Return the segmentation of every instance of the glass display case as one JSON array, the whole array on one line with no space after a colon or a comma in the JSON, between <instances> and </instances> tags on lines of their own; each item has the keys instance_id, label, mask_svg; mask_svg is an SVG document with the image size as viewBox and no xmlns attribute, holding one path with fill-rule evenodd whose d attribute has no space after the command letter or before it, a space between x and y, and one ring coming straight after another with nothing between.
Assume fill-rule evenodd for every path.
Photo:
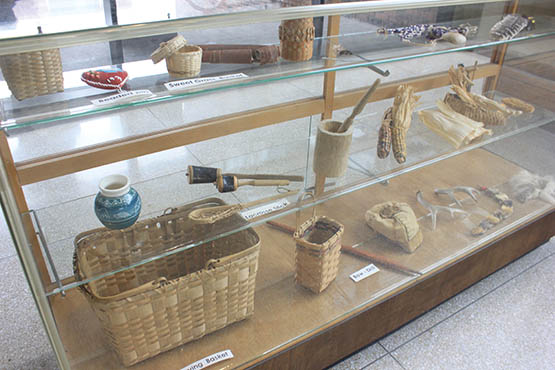
<instances>
[{"instance_id":1,"label":"glass display case","mask_svg":"<svg viewBox=\"0 0 555 370\"><path fill-rule=\"evenodd\" d=\"M15 3L0 27L0 108L1 200L6 219L52 346L62 369L181 369L215 367L323 368L388 333L547 240L555 231L555 163L552 144L543 133L555 131L553 64L555 52L555 8L550 1L445 0L379 1L230 0L140 3L112 0L74 7L39 7L27 13L22 3Z\"/></svg>"}]
</instances>

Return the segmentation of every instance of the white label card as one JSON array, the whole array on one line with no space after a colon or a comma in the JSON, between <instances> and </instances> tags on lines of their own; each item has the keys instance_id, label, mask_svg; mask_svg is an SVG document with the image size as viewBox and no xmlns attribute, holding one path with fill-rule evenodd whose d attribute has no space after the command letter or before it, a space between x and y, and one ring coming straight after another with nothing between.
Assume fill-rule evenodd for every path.
<instances>
[{"instance_id":1,"label":"white label card","mask_svg":"<svg viewBox=\"0 0 555 370\"><path fill-rule=\"evenodd\" d=\"M380 271L379 270L374 264L373 264L371 264L361 269L350 275L350 277L354 282L358 282Z\"/></svg>"},{"instance_id":2,"label":"white label card","mask_svg":"<svg viewBox=\"0 0 555 370\"><path fill-rule=\"evenodd\" d=\"M225 350L208 356L185 367L180 370L197 370L206 368L212 365L222 361L230 359L234 357L230 350Z\"/></svg>"},{"instance_id":3,"label":"white label card","mask_svg":"<svg viewBox=\"0 0 555 370\"><path fill-rule=\"evenodd\" d=\"M151 97L153 95L151 91L146 89L144 90L135 90L123 92L103 98L97 99L91 101L92 105L101 106L109 105L126 102L141 100Z\"/></svg>"},{"instance_id":4,"label":"white label card","mask_svg":"<svg viewBox=\"0 0 555 370\"><path fill-rule=\"evenodd\" d=\"M284 208L288 206L290 202L286 199L283 199L276 202L261 206L253 209L240 212L243 217L247 220L249 220L260 216L265 215Z\"/></svg>"},{"instance_id":5,"label":"white label card","mask_svg":"<svg viewBox=\"0 0 555 370\"><path fill-rule=\"evenodd\" d=\"M247 74L241 73L231 74L227 75L210 77L189 79L177 81L173 81L165 83L165 87L170 91L179 90L195 87L200 85L218 82L234 79L244 78L248 78Z\"/></svg>"}]
</instances>

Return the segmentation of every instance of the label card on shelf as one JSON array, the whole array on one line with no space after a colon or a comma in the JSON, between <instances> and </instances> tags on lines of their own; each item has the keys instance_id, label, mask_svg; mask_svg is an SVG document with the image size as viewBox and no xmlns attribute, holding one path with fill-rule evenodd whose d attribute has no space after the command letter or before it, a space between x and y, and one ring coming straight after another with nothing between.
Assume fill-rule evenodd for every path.
<instances>
[{"instance_id":1,"label":"label card on shelf","mask_svg":"<svg viewBox=\"0 0 555 370\"><path fill-rule=\"evenodd\" d=\"M244 78L248 78L247 74L241 73L210 77L189 79L177 81L173 81L165 83L165 87L170 91L181 90L194 87L200 85L218 82L234 79Z\"/></svg>"},{"instance_id":2,"label":"label card on shelf","mask_svg":"<svg viewBox=\"0 0 555 370\"><path fill-rule=\"evenodd\" d=\"M225 350L208 356L185 367L180 370L197 370L206 368L212 365L222 361L230 359L234 357L230 350Z\"/></svg>"},{"instance_id":3,"label":"label card on shelf","mask_svg":"<svg viewBox=\"0 0 555 370\"><path fill-rule=\"evenodd\" d=\"M380 271L374 264L371 264L357 271L350 275L350 277L354 282L358 282Z\"/></svg>"},{"instance_id":4,"label":"label card on shelf","mask_svg":"<svg viewBox=\"0 0 555 370\"><path fill-rule=\"evenodd\" d=\"M286 199L284 199L265 205L249 210L243 211L239 213L247 220L249 220L260 216L265 215L284 208L289 205L289 201Z\"/></svg>"},{"instance_id":5,"label":"label card on shelf","mask_svg":"<svg viewBox=\"0 0 555 370\"><path fill-rule=\"evenodd\" d=\"M129 102L143 100L153 96L152 91L144 89L146 90L135 90L122 92L117 94L113 95L107 97L94 100L91 101L92 104L98 106L105 106L109 105Z\"/></svg>"}]
</instances>

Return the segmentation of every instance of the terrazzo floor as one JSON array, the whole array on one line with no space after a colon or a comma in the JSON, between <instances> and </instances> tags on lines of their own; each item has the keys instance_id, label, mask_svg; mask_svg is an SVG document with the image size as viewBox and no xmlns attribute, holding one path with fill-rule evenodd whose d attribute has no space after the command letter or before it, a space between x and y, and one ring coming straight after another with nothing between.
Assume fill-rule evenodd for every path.
<instances>
[{"instance_id":1,"label":"terrazzo floor","mask_svg":"<svg viewBox=\"0 0 555 370\"><path fill-rule=\"evenodd\" d=\"M555 369L555 309L555 238L375 343L332 367L338 369ZM71 275L72 239L78 232L99 226L90 207L100 177L109 172L125 173L144 198L143 218L158 214L169 206L215 195L213 186L189 187L184 191L186 165L193 164L220 167L232 171L274 172L306 175L306 161L311 159L307 144L313 142L317 118L311 117L198 143L26 186L24 190L30 207L36 211L40 219L59 274L63 277ZM252 99L242 99L243 93L222 91L207 97L202 95L181 101L57 123L13 132L9 140L16 161L73 149L131 135L136 135L224 114L320 95L322 84L321 77L309 77L249 88ZM0 226L0 370L57 369L56 363L5 224L2 219ZM555 162L540 159L552 156L555 132L553 123L489 145L488 149L520 164L531 171L544 175L555 175ZM352 182L373 176L361 170L360 165L378 172L387 171L394 163L366 163L362 158L375 138L380 114L391 101L369 104L356 120L352 158L347 178ZM381 65L392 72L390 78L399 79L433 72L461 62L470 65L477 59L489 60L481 55L461 52L434 58L433 66L424 59ZM434 154L431 149L442 151L451 148L432 134L422 125L415 124L410 130L414 138L412 160L424 159ZM338 72L337 91L367 86L378 75L365 69ZM247 201L263 196L265 191L250 189L222 197L229 202ZM423 93L421 107L432 106L435 100L446 93L446 88ZM344 119L351 112L347 109L335 113L335 118ZM536 148L529 153L521 151L519 147ZM357 29L359 24L346 24ZM307 183L315 181L309 176ZM339 180L338 186L347 184Z\"/></svg>"}]
</instances>

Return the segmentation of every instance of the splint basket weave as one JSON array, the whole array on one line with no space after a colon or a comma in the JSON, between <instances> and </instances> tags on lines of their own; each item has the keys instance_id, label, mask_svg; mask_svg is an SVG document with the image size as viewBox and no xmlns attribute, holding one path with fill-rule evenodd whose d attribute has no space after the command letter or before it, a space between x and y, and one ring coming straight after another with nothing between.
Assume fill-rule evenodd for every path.
<instances>
[{"instance_id":1,"label":"splint basket weave","mask_svg":"<svg viewBox=\"0 0 555 370\"><path fill-rule=\"evenodd\" d=\"M295 260L295 279L296 283L309 289L315 293L319 293L326 289L329 285L337 276L341 252L341 239L344 232L344 226L338 222L330 218L323 216L316 216L314 211L312 217L299 226L300 213L297 213L297 229L294 235L294 239L296 243Z\"/></svg>"},{"instance_id":2,"label":"splint basket weave","mask_svg":"<svg viewBox=\"0 0 555 370\"><path fill-rule=\"evenodd\" d=\"M0 56L0 66L2 73L11 92L17 100L21 100L37 96L64 91L63 82L63 75L60 51L58 48L39 51Z\"/></svg>"},{"instance_id":3,"label":"splint basket weave","mask_svg":"<svg viewBox=\"0 0 555 370\"><path fill-rule=\"evenodd\" d=\"M220 329L234 322L242 320L252 315L254 310L254 296L260 241L259 236L250 228L233 234L141 265L88 283L81 287L98 318L114 350L124 365L131 365ZM74 270L78 280L98 275L175 249L199 237L194 235L197 231L188 218L188 213L197 207L204 207L224 204L221 200L214 198L175 209L161 216L138 222L132 227L121 230L98 229L79 234L75 240ZM213 225L220 230L246 222L241 216L236 215Z\"/></svg>"}]
</instances>

